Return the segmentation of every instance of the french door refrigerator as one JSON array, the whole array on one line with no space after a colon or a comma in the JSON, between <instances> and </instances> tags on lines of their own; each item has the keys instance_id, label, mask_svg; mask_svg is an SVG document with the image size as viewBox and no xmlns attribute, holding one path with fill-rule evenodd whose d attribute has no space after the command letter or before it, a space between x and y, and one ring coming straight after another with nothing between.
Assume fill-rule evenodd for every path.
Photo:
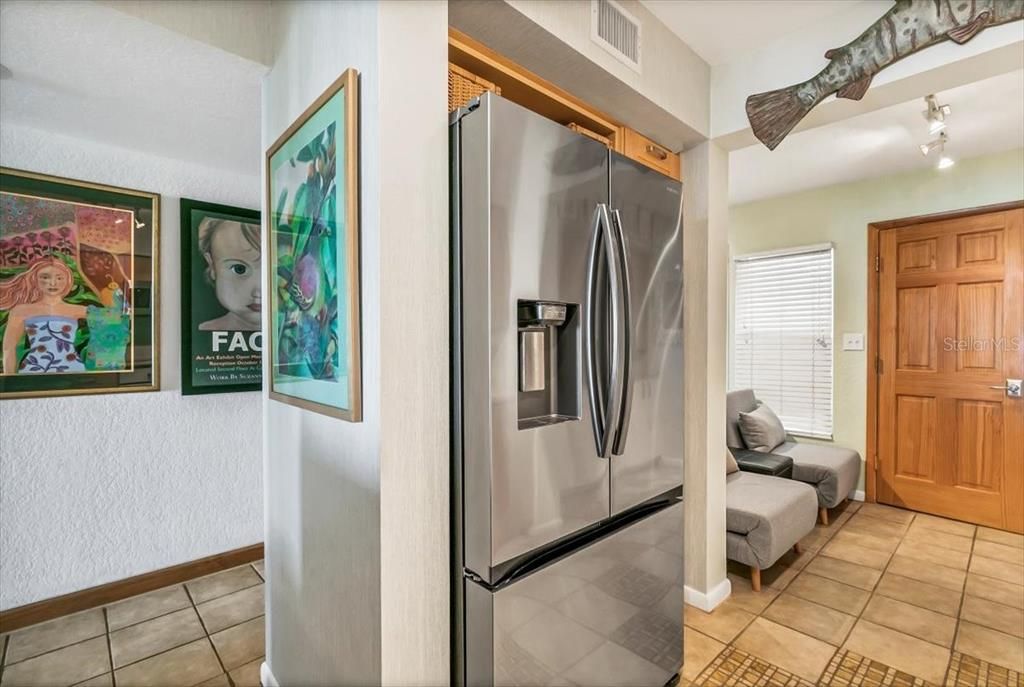
<instances>
[{"instance_id":1,"label":"french door refrigerator","mask_svg":"<svg viewBox=\"0 0 1024 687\"><path fill-rule=\"evenodd\" d=\"M453 683L465 685L599 685L659 687L674 680L682 662L683 562L682 240L680 183L611 152L603 145L499 97L487 94L453 116L452 131L452 513Z\"/></svg>"}]
</instances>

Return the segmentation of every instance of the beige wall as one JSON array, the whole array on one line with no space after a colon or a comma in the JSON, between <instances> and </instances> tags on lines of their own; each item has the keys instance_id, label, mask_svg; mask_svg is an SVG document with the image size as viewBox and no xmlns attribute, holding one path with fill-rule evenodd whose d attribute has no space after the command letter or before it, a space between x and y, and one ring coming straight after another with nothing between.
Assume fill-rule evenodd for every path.
<instances>
[{"instance_id":1,"label":"beige wall","mask_svg":"<svg viewBox=\"0 0 1024 687\"><path fill-rule=\"evenodd\" d=\"M822 188L731 207L729 215L730 250L733 255L826 242L835 244L835 299L834 334L836 343L834 381L834 442L865 454L867 351L841 351L842 333L867 333L867 223L991 204L1024 198L1024 149L962 160L953 168L942 171L931 169ZM857 489L863 489L863 474Z\"/></svg>"},{"instance_id":2,"label":"beige wall","mask_svg":"<svg viewBox=\"0 0 1024 687\"><path fill-rule=\"evenodd\" d=\"M617 59L590 38L592 4L587 0L459 0L450 4L449 19L452 26L560 87L607 115L676 151L687 149L704 141L709 127L710 69L706 63L641 4L633 0L625 0L624 7L641 25L642 69L638 72Z\"/></svg>"},{"instance_id":3,"label":"beige wall","mask_svg":"<svg viewBox=\"0 0 1024 687\"><path fill-rule=\"evenodd\" d=\"M720 344L727 331L727 220L728 154L713 143L708 142L689 150L683 158L684 192L684 381L685 443L684 493L685 503L685 592L687 602L708 612L728 596L730 587L726 577L725 401L726 351Z\"/></svg>"},{"instance_id":4,"label":"beige wall","mask_svg":"<svg viewBox=\"0 0 1024 687\"><path fill-rule=\"evenodd\" d=\"M641 24L641 72L636 71L619 60L591 39L591 3L572 0L506 0L509 4L643 96L647 97L706 137L710 128L710 67L638 1L625 0L619 4Z\"/></svg>"},{"instance_id":5,"label":"beige wall","mask_svg":"<svg viewBox=\"0 0 1024 687\"><path fill-rule=\"evenodd\" d=\"M310 103L348 67L360 71L359 181L363 422L353 424L264 398L264 447L267 586L267 667L274 679L263 684L304 685L441 685L449 677L448 352L448 136L446 111L447 5L443 0L424 2L274 2L274 63L263 84L263 148L267 148Z\"/></svg>"}]
</instances>

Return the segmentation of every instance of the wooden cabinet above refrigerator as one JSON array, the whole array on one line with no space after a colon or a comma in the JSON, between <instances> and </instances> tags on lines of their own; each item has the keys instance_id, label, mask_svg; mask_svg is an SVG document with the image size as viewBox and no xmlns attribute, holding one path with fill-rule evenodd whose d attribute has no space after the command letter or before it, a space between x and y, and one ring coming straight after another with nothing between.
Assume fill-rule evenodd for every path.
<instances>
[{"instance_id":1,"label":"wooden cabinet above refrigerator","mask_svg":"<svg viewBox=\"0 0 1024 687\"><path fill-rule=\"evenodd\" d=\"M681 180L680 158L677 153L618 122L562 89L455 29L449 28L448 46L449 54L449 112L462 107L472 98L485 91L491 91L535 112L569 127L578 133L600 141L617 152L674 179Z\"/></svg>"}]
</instances>

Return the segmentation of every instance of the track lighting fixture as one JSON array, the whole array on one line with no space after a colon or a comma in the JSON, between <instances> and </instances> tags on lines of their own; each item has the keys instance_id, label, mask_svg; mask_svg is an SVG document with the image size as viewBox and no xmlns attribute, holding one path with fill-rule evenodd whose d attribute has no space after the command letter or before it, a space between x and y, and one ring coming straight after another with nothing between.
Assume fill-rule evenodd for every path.
<instances>
[{"instance_id":1,"label":"track lighting fixture","mask_svg":"<svg viewBox=\"0 0 1024 687\"><path fill-rule=\"evenodd\" d=\"M927 156L934 150L938 150L942 152L946 143L948 140L948 135L942 130L937 138L927 143L919 145L922 155Z\"/></svg>"},{"instance_id":2,"label":"track lighting fixture","mask_svg":"<svg viewBox=\"0 0 1024 687\"><path fill-rule=\"evenodd\" d=\"M925 98L927 108L922 114L929 123L929 134L938 136L929 142L918 146L923 156L929 156L932 152L937 150L939 154L937 169L946 169L954 165L955 161L945 154L945 146L948 141L947 126L945 119L951 110L949 105L940 105L935 95L931 94Z\"/></svg>"},{"instance_id":3,"label":"track lighting fixture","mask_svg":"<svg viewBox=\"0 0 1024 687\"><path fill-rule=\"evenodd\" d=\"M951 111L950 105L940 105L935 95L933 93L925 98L927 108L922 114L929 123L929 134L934 135L942 131L946 127L945 118Z\"/></svg>"}]
</instances>

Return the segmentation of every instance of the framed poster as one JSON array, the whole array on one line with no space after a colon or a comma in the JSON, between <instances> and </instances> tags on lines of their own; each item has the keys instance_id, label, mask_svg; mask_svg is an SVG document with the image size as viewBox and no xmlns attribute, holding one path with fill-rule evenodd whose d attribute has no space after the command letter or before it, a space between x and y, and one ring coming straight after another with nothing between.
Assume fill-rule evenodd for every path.
<instances>
[{"instance_id":1,"label":"framed poster","mask_svg":"<svg viewBox=\"0 0 1024 687\"><path fill-rule=\"evenodd\" d=\"M268 261L269 335L266 350L269 360L269 398L351 422L361 421L361 369L360 360L358 176L358 73L349 68L277 140L266 153L267 206L269 213Z\"/></svg>"},{"instance_id":2,"label":"framed poster","mask_svg":"<svg viewBox=\"0 0 1024 687\"><path fill-rule=\"evenodd\" d=\"M262 255L260 212L182 198L180 202L181 236L182 393L186 395L259 390L262 385Z\"/></svg>"},{"instance_id":3,"label":"framed poster","mask_svg":"<svg viewBox=\"0 0 1024 687\"><path fill-rule=\"evenodd\" d=\"M148 391L159 389L158 247L159 195L5 168L0 170L0 398Z\"/></svg>"}]
</instances>

